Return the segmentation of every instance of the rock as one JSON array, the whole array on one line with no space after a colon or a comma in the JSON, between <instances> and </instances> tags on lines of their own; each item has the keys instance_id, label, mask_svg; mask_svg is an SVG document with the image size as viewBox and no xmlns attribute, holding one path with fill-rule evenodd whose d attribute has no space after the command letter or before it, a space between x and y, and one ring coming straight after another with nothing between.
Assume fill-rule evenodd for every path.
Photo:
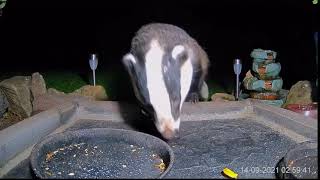
<instances>
[{"instance_id":1,"label":"rock","mask_svg":"<svg viewBox=\"0 0 320 180\"><path fill-rule=\"evenodd\" d=\"M205 101L208 101L209 95L209 90L207 84L204 82L201 89L200 94L201 98Z\"/></svg>"},{"instance_id":2,"label":"rock","mask_svg":"<svg viewBox=\"0 0 320 180\"><path fill-rule=\"evenodd\" d=\"M1 90L0 88L0 118L2 118L4 113L6 112L9 105L9 104L5 95Z\"/></svg>"},{"instance_id":3,"label":"rock","mask_svg":"<svg viewBox=\"0 0 320 180\"><path fill-rule=\"evenodd\" d=\"M312 89L310 81L299 81L291 87L288 94L286 101L283 105L284 109L288 104L295 104L306 105L312 103L312 99L311 92L312 94Z\"/></svg>"},{"instance_id":4,"label":"rock","mask_svg":"<svg viewBox=\"0 0 320 180\"><path fill-rule=\"evenodd\" d=\"M34 98L35 98L44 94L47 92L45 81L43 77L40 73L37 72L32 74L31 85L31 91Z\"/></svg>"},{"instance_id":5,"label":"rock","mask_svg":"<svg viewBox=\"0 0 320 180\"><path fill-rule=\"evenodd\" d=\"M233 95L224 93L216 93L212 95L211 98L212 101L219 102L235 101L235 97Z\"/></svg>"},{"instance_id":6,"label":"rock","mask_svg":"<svg viewBox=\"0 0 320 180\"><path fill-rule=\"evenodd\" d=\"M65 93L58 90L54 88L50 88L47 90L47 94L54 95L64 95Z\"/></svg>"},{"instance_id":7,"label":"rock","mask_svg":"<svg viewBox=\"0 0 320 180\"><path fill-rule=\"evenodd\" d=\"M74 95L89 96L94 97L95 100L107 100L107 98L108 98L105 90L103 86L98 85L94 86L90 85L86 85L82 87L69 94Z\"/></svg>"},{"instance_id":8,"label":"rock","mask_svg":"<svg viewBox=\"0 0 320 180\"><path fill-rule=\"evenodd\" d=\"M31 77L29 76L15 76L8 79L6 79L1 82L0 83L0 87L7 98L7 99L9 103L8 111L9 111L21 117L22 118L26 118L30 116L32 111L32 100L30 88L31 84Z\"/></svg>"},{"instance_id":9,"label":"rock","mask_svg":"<svg viewBox=\"0 0 320 180\"><path fill-rule=\"evenodd\" d=\"M36 72L37 73L33 73L31 77L31 92L33 99L32 104L34 107L34 103L35 99L40 98L38 97L46 93L47 91L45 81L43 77L40 73Z\"/></svg>"}]
</instances>

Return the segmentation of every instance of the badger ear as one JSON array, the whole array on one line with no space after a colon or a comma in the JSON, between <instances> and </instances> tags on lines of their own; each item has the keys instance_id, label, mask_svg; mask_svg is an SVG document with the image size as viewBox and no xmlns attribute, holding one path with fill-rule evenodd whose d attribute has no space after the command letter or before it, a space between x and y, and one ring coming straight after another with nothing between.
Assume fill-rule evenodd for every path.
<instances>
[{"instance_id":1,"label":"badger ear","mask_svg":"<svg viewBox=\"0 0 320 180\"><path fill-rule=\"evenodd\" d=\"M130 68L136 64L136 59L133 54L129 53L127 53L124 57L123 55L122 62L124 64L126 68Z\"/></svg>"},{"instance_id":2,"label":"badger ear","mask_svg":"<svg viewBox=\"0 0 320 180\"><path fill-rule=\"evenodd\" d=\"M182 64L188 57L188 55L186 50L184 46L182 45L177 45L173 48L172 52L172 56L175 60L179 60Z\"/></svg>"},{"instance_id":3,"label":"badger ear","mask_svg":"<svg viewBox=\"0 0 320 180\"><path fill-rule=\"evenodd\" d=\"M136 64L137 62L135 56L133 54L130 53L126 54L124 57L123 55L122 62L125 68L129 74L130 76L134 76L134 75L136 71L136 67L137 69Z\"/></svg>"}]
</instances>

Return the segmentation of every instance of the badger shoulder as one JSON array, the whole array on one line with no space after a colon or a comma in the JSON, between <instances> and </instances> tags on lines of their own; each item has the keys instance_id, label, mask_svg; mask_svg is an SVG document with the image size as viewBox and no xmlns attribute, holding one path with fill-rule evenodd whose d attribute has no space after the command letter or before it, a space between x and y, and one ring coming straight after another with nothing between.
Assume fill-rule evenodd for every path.
<instances>
[{"instance_id":1,"label":"badger shoulder","mask_svg":"<svg viewBox=\"0 0 320 180\"><path fill-rule=\"evenodd\" d=\"M199 65L201 68L201 70L203 74L203 76L206 76L208 72L208 69L210 65L210 63L208 55L204 49L194 40L193 47L195 51L196 55L195 56L194 61L196 61L195 63L199 64Z\"/></svg>"}]
</instances>

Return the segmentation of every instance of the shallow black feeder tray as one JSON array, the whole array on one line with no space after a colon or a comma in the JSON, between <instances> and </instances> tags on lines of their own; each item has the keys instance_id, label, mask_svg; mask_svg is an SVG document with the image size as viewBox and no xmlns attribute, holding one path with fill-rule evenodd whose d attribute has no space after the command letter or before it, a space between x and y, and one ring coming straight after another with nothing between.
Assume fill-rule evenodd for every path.
<instances>
[{"instance_id":1,"label":"shallow black feeder tray","mask_svg":"<svg viewBox=\"0 0 320 180\"><path fill-rule=\"evenodd\" d=\"M119 129L103 128L88 129L73 131L68 131L51 135L46 137L42 141L35 145L31 153L30 160L33 171L38 178L99 178L103 179L108 178L163 178L171 169L174 159L174 155L172 149L167 143L160 139L151 135L135 131Z\"/></svg>"}]
</instances>

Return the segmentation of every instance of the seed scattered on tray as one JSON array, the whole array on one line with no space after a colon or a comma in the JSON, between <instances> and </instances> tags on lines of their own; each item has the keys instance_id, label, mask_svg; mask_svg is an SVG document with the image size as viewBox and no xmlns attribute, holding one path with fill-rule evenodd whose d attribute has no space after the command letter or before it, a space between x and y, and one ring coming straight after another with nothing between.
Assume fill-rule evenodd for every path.
<instances>
[{"instance_id":1,"label":"seed scattered on tray","mask_svg":"<svg viewBox=\"0 0 320 180\"><path fill-rule=\"evenodd\" d=\"M153 156L154 158L158 156L156 154L152 154L152 158Z\"/></svg>"},{"instance_id":2,"label":"seed scattered on tray","mask_svg":"<svg viewBox=\"0 0 320 180\"><path fill-rule=\"evenodd\" d=\"M164 171L166 167L166 166L162 159L161 158L161 163L159 164L154 165L162 171Z\"/></svg>"},{"instance_id":3,"label":"seed scattered on tray","mask_svg":"<svg viewBox=\"0 0 320 180\"><path fill-rule=\"evenodd\" d=\"M77 147L82 145L86 143L78 143L80 144L76 144L73 146Z\"/></svg>"},{"instance_id":4,"label":"seed scattered on tray","mask_svg":"<svg viewBox=\"0 0 320 180\"><path fill-rule=\"evenodd\" d=\"M50 176L52 176L52 173L46 171L45 173L49 175Z\"/></svg>"},{"instance_id":5,"label":"seed scattered on tray","mask_svg":"<svg viewBox=\"0 0 320 180\"><path fill-rule=\"evenodd\" d=\"M91 146L83 145L80 151L80 145L87 143L82 143L78 144L67 145L63 147L58 148L54 151L47 154L46 163L41 167L46 169L46 176L52 178L52 177L67 176L72 178L76 176L75 173L78 176L94 176L101 175L98 173L112 173L108 169L108 167L97 167L98 169L94 169L87 164L81 164L81 167L78 163L77 159L75 163L75 159L86 157L82 160L87 161L91 158L88 157L96 158L100 155L105 154L109 155L109 151L104 151L105 147L104 145L91 144ZM146 163L150 163L147 168L153 173L160 173L164 172L167 167L163 160L158 154L153 152L148 154L144 150L149 148L140 147L133 144L127 144L124 146L122 146L125 151L121 151L121 154L127 155L131 154L133 159L135 159L136 165L127 164L127 161L122 162L118 161L118 165L114 165L120 167L124 170L131 174L138 173L142 174L142 171L148 171L146 170L141 170L137 164L137 163L142 164ZM52 161L59 161L63 164L67 164L74 167L78 167L76 171L70 173L65 171L61 168L52 168L51 163L55 163ZM145 161L138 162L140 155L146 157L148 162L143 162ZM61 157L65 157L66 155L68 158L61 162ZM55 169L55 172L49 172ZM82 172L87 175L81 175ZM48 161L48 160L52 159L49 163ZM112 176L118 176L116 175L111 175Z\"/></svg>"},{"instance_id":6,"label":"seed scattered on tray","mask_svg":"<svg viewBox=\"0 0 320 180\"><path fill-rule=\"evenodd\" d=\"M46 154L46 161L48 161L52 159L54 155L54 153L52 152L50 152Z\"/></svg>"}]
</instances>

